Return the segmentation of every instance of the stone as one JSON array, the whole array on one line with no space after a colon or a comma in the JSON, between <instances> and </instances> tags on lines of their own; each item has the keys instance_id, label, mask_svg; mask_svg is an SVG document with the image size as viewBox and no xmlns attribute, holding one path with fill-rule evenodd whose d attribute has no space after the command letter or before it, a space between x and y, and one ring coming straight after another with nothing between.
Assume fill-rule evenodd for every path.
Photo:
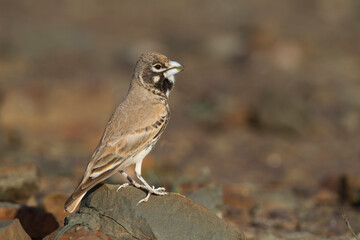
<instances>
[{"instance_id":1,"label":"stone","mask_svg":"<svg viewBox=\"0 0 360 240\"><path fill-rule=\"evenodd\" d=\"M195 202L196 202L204 206L210 210L218 216L222 216L221 215L223 208L224 203L223 202L223 191L221 185L210 185L205 187L204 187L192 193L188 196L188 198Z\"/></svg>"},{"instance_id":2,"label":"stone","mask_svg":"<svg viewBox=\"0 0 360 240\"><path fill-rule=\"evenodd\" d=\"M19 220L17 219L12 219L14 220L10 220L2 221L0 223L0 239L4 239L4 240L8 239L15 240L31 240L31 239L24 230L21 225Z\"/></svg>"},{"instance_id":3,"label":"stone","mask_svg":"<svg viewBox=\"0 0 360 240\"><path fill-rule=\"evenodd\" d=\"M42 238L54 231L59 227L59 225L53 215L39 208L34 207L30 207L18 204L10 203L0 203L0 221L5 220L10 220L16 218L18 218L22 225L24 229L31 238Z\"/></svg>"},{"instance_id":4,"label":"stone","mask_svg":"<svg viewBox=\"0 0 360 240\"><path fill-rule=\"evenodd\" d=\"M113 237L101 232L89 230L88 228L81 226L79 227L75 227L65 233L66 234L61 235L61 240L75 240L73 239L80 240L89 240L87 239L96 240L110 240L114 239ZM56 239L57 236L61 234L63 228L64 227L60 228L56 231L45 237L44 240L51 240Z\"/></svg>"},{"instance_id":5,"label":"stone","mask_svg":"<svg viewBox=\"0 0 360 240\"><path fill-rule=\"evenodd\" d=\"M360 178L354 177L356 176L343 175L342 177L341 175L339 182L340 182L339 191L339 196L342 202L345 203L349 203L354 206L360 206Z\"/></svg>"},{"instance_id":6,"label":"stone","mask_svg":"<svg viewBox=\"0 0 360 240\"><path fill-rule=\"evenodd\" d=\"M315 200L318 205L334 205L338 204L339 200L338 198L338 194L336 192L326 189L321 189L315 196Z\"/></svg>"},{"instance_id":7,"label":"stone","mask_svg":"<svg viewBox=\"0 0 360 240\"><path fill-rule=\"evenodd\" d=\"M114 237L114 239L170 239L174 240L181 239L192 239L233 240L245 239L240 230L229 225L206 208L179 194L174 193L164 196L158 196L152 195L148 202L139 204L137 202L146 196L145 192L133 187L126 187L117 192L118 185L112 185L107 184L100 185L85 196L77 213L67 216L65 223L65 227L78 226L84 226L93 231L99 231Z\"/></svg>"},{"instance_id":8,"label":"stone","mask_svg":"<svg viewBox=\"0 0 360 240\"><path fill-rule=\"evenodd\" d=\"M50 213L53 214L59 224L59 225L63 225L64 219L68 214L69 213L64 211L64 204L68 197L69 196L59 193L57 193L53 192L46 195L43 200L43 205L45 210Z\"/></svg>"},{"instance_id":9,"label":"stone","mask_svg":"<svg viewBox=\"0 0 360 240\"><path fill-rule=\"evenodd\" d=\"M6 193L2 192L0 192L0 202L9 202L13 201L12 197Z\"/></svg>"},{"instance_id":10,"label":"stone","mask_svg":"<svg viewBox=\"0 0 360 240\"><path fill-rule=\"evenodd\" d=\"M16 218L17 213L20 207L20 205L19 204L11 203L0 203L0 221L9 220Z\"/></svg>"},{"instance_id":11,"label":"stone","mask_svg":"<svg viewBox=\"0 0 360 240\"><path fill-rule=\"evenodd\" d=\"M35 164L29 162L15 166L7 167L0 167L0 192L3 196L5 195L13 201L24 202L38 190L39 186L39 181L38 170Z\"/></svg>"},{"instance_id":12,"label":"stone","mask_svg":"<svg viewBox=\"0 0 360 240\"><path fill-rule=\"evenodd\" d=\"M298 205L297 200L293 193L287 189L283 190L281 189L275 190L270 191L263 191L256 194L256 198L259 199L258 204L255 209L252 210L253 217L252 222L255 226L261 227L265 229L275 228L279 230L283 230L292 231L296 230L298 225L298 221L296 215L296 208Z\"/></svg>"}]
</instances>

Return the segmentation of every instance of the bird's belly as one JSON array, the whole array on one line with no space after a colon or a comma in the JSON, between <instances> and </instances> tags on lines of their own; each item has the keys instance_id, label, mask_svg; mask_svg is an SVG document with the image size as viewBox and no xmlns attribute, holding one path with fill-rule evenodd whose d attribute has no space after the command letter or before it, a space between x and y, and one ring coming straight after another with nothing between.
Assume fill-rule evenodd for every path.
<instances>
[{"instance_id":1,"label":"bird's belly","mask_svg":"<svg viewBox=\"0 0 360 240\"><path fill-rule=\"evenodd\" d=\"M134 156L129 158L126 162L124 166L124 168L125 168L142 160L147 156L152 149L153 145L151 145L149 146Z\"/></svg>"}]
</instances>

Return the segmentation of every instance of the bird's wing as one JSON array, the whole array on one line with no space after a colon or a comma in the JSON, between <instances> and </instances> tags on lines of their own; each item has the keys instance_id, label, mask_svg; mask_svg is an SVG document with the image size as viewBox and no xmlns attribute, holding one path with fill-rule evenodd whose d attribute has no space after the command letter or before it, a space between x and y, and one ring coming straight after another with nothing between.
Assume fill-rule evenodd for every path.
<instances>
[{"instance_id":1,"label":"bird's wing","mask_svg":"<svg viewBox=\"0 0 360 240\"><path fill-rule=\"evenodd\" d=\"M159 120L148 126L140 128L125 134L118 135L114 135L104 143L98 147L93 156L84 175L84 177L90 178L82 185L86 189L93 181L100 182L96 179L101 179L103 180L101 176L105 175L110 171L116 169L125 164L126 160L136 155L150 145L154 139L156 139L162 132L167 123L166 116L162 116Z\"/></svg>"},{"instance_id":2,"label":"bird's wing","mask_svg":"<svg viewBox=\"0 0 360 240\"><path fill-rule=\"evenodd\" d=\"M121 135L114 135L109 138L108 137L106 142L100 142L93 155L84 174L83 179L65 204L66 209L79 198L81 199L84 194L94 186L112 175L116 172L120 170L122 166L126 165L126 161L148 147L155 140L160 136L167 123L167 116L162 116L152 124Z\"/></svg>"},{"instance_id":3,"label":"bird's wing","mask_svg":"<svg viewBox=\"0 0 360 240\"><path fill-rule=\"evenodd\" d=\"M90 178L95 178L103 174L112 169L118 168L120 166L125 164L126 160L136 155L143 150L149 146L161 133L166 125L166 117L162 117L151 125L128 133L120 136L114 136L101 148L100 152L96 153L89 165L88 172L84 175L89 175Z\"/></svg>"}]
</instances>

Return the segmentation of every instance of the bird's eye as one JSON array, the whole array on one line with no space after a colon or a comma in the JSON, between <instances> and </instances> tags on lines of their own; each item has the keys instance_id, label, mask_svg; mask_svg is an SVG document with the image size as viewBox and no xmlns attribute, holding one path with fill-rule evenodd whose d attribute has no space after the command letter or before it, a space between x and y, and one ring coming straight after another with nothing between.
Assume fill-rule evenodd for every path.
<instances>
[{"instance_id":1,"label":"bird's eye","mask_svg":"<svg viewBox=\"0 0 360 240\"><path fill-rule=\"evenodd\" d=\"M160 64L156 64L155 63L154 68L158 70L161 69L161 65Z\"/></svg>"}]
</instances>

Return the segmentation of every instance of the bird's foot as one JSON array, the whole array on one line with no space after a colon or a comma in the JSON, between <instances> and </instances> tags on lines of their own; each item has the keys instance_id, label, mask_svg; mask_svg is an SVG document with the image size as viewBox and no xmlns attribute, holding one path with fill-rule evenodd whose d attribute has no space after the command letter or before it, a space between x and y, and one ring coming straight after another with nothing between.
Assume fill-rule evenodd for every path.
<instances>
[{"instance_id":1,"label":"bird's foot","mask_svg":"<svg viewBox=\"0 0 360 240\"><path fill-rule=\"evenodd\" d=\"M147 202L148 201L151 194L160 195L158 196L168 195L168 192L165 191L167 190L163 187L155 188L154 185L151 189L151 187L149 188L147 187L146 189L148 192L147 196L143 199L140 200L137 204L137 205L143 202Z\"/></svg>"},{"instance_id":2,"label":"bird's foot","mask_svg":"<svg viewBox=\"0 0 360 240\"><path fill-rule=\"evenodd\" d=\"M131 185L135 187L140 189L149 190L149 189L146 185L142 185L138 183L134 180L131 181L133 182L125 183L123 184L118 187L117 191L121 190L120 189Z\"/></svg>"}]
</instances>

